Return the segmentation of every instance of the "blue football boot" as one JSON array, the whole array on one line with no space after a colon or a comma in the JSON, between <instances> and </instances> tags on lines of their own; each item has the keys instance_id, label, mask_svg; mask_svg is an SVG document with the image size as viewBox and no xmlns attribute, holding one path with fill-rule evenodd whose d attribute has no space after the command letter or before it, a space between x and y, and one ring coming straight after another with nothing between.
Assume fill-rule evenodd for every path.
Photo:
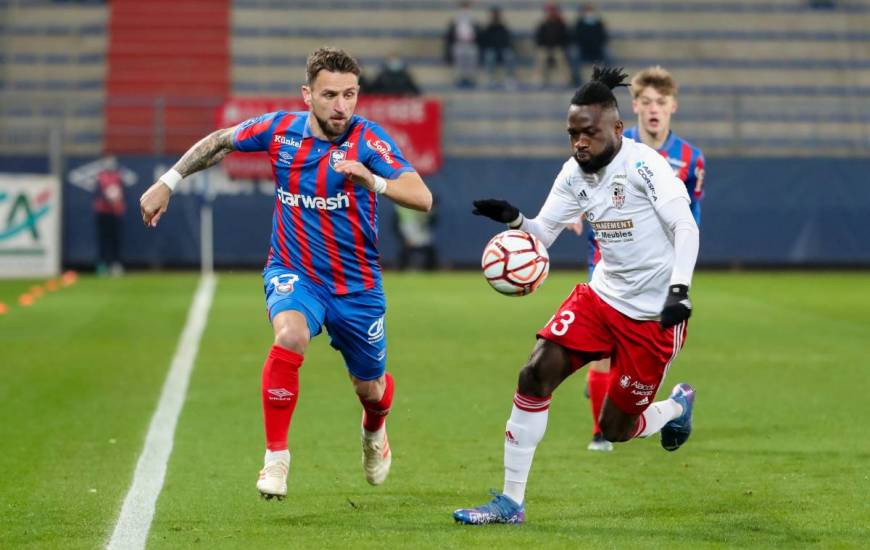
<instances>
[{"instance_id":1,"label":"blue football boot","mask_svg":"<svg viewBox=\"0 0 870 550\"><path fill-rule=\"evenodd\" d=\"M661 431L661 444L664 449L668 451L675 451L687 441L692 431L692 416L695 391L691 385L684 383L680 383L674 387L669 397L681 405L683 409L682 415L664 425Z\"/></svg>"},{"instance_id":2,"label":"blue football boot","mask_svg":"<svg viewBox=\"0 0 870 550\"><path fill-rule=\"evenodd\" d=\"M479 525L496 523L509 524L519 524L523 523L525 519L524 506L517 503L507 496L493 491L493 500L486 504L473 508L456 510L453 514L455 521L459 523L473 525Z\"/></svg>"}]
</instances>

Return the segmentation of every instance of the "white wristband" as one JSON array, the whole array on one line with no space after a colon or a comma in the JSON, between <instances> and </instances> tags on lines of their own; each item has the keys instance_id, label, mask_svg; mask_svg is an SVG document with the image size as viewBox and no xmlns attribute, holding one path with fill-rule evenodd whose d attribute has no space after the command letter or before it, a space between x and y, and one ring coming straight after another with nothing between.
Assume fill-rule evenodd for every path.
<instances>
[{"instance_id":1,"label":"white wristband","mask_svg":"<svg viewBox=\"0 0 870 550\"><path fill-rule=\"evenodd\" d=\"M158 179L161 181L173 192L177 185L184 177L174 168L169 170L163 175Z\"/></svg>"},{"instance_id":2,"label":"white wristband","mask_svg":"<svg viewBox=\"0 0 870 550\"><path fill-rule=\"evenodd\" d=\"M512 221L507 224L510 229L519 229L522 225L524 218L522 214L520 213L516 219Z\"/></svg>"},{"instance_id":3,"label":"white wristband","mask_svg":"<svg viewBox=\"0 0 870 550\"><path fill-rule=\"evenodd\" d=\"M385 179L379 176L374 175L374 182L373 191L378 194L384 194L387 189L387 183Z\"/></svg>"}]
</instances>

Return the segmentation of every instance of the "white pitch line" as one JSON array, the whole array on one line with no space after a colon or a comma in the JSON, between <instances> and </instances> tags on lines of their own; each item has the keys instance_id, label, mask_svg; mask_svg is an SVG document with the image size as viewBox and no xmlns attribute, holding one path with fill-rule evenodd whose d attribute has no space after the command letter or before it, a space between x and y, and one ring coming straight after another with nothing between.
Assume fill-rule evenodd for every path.
<instances>
[{"instance_id":1,"label":"white pitch line","mask_svg":"<svg viewBox=\"0 0 870 550\"><path fill-rule=\"evenodd\" d=\"M163 485L168 461L171 454L177 421L183 406L190 377L202 334L205 328L216 285L216 277L212 274L204 274L200 281L166 379L164 383L157 408L151 420L144 447L138 461L131 486L126 496L117 522L108 545L107 549L143 549L146 543L157 501Z\"/></svg>"}]
</instances>

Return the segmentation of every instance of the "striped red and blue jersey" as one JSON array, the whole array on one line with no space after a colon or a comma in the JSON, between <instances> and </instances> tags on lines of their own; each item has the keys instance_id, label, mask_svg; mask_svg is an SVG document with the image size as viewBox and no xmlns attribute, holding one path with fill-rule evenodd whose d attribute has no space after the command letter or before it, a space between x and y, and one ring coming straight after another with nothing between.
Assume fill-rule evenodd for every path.
<instances>
[{"instance_id":1,"label":"striped red and blue jersey","mask_svg":"<svg viewBox=\"0 0 870 550\"><path fill-rule=\"evenodd\" d=\"M378 230L377 196L333 170L334 165L341 160L358 160L374 174L390 180L414 169L387 133L375 123L354 114L346 134L334 141L324 141L312 135L308 126L309 113L277 111L253 118L241 123L233 133L233 145L242 152L268 151L272 166L276 192L271 241L266 268L285 267L308 277L311 282L322 285L334 294L343 295L381 286L381 270L377 248Z\"/></svg>"},{"instance_id":2,"label":"striped red and blue jersey","mask_svg":"<svg viewBox=\"0 0 870 550\"><path fill-rule=\"evenodd\" d=\"M703 189L705 170L705 161L702 151L671 131L662 146L658 151L668 162L673 168L677 177L685 182L689 196L693 205L703 199ZM625 137L641 142L638 127L632 127L624 132Z\"/></svg>"}]
</instances>

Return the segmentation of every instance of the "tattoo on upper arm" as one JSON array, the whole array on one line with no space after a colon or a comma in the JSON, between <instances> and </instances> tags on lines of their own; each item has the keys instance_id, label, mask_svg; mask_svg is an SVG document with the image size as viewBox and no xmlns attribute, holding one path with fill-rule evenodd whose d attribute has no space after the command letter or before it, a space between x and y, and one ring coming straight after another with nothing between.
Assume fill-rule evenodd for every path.
<instances>
[{"instance_id":1,"label":"tattoo on upper arm","mask_svg":"<svg viewBox=\"0 0 870 550\"><path fill-rule=\"evenodd\" d=\"M179 161L173 167L184 177L214 165L221 161L227 155L234 150L232 138L234 128L225 128L213 132L198 142L185 153Z\"/></svg>"}]
</instances>

